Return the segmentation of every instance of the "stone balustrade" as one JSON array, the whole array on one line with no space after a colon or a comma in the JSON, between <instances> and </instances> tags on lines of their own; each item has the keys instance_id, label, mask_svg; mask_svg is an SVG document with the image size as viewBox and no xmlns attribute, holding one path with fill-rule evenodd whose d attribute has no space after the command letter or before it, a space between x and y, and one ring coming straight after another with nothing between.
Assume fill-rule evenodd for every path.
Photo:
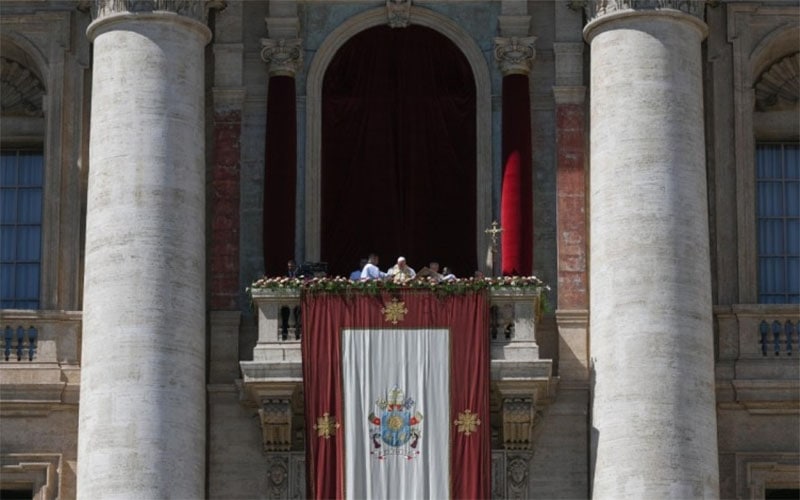
<instances>
[{"instance_id":1,"label":"stone balustrade","mask_svg":"<svg viewBox=\"0 0 800 500\"><path fill-rule=\"evenodd\" d=\"M77 404L80 381L79 357L82 313L75 311L3 310L0 332L0 398L4 410L12 411L15 404L38 403L58 403Z\"/></svg>"},{"instance_id":2,"label":"stone balustrade","mask_svg":"<svg viewBox=\"0 0 800 500\"><path fill-rule=\"evenodd\" d=\"M798 328L800 321L800 308L795 304L737 304L730 306L716 306L714 312L717 328L717 360L716 373L717 399L722 405L732 402L745 405L750 411L767 412L795 412L800 406L800 358L797 354Z\"/></svg>"}]
</instances>

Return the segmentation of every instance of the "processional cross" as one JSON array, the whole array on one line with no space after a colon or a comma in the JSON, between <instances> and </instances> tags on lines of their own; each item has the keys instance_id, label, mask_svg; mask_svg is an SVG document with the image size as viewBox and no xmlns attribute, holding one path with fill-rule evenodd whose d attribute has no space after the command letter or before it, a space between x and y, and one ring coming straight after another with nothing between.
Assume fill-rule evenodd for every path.
<instances>
[{"instance_id":1,"label":"processional cross","mask_svg":"<svg viewBox=\"0 0 800 500\"><path fill-rule=\"evenodd\" d=\"M494 270L495 256L497 252L498 242L498 236L503 230L496 220L492 222L491 227L486 229L485 233L490 235L491 239L491 261L490 266L492 269L492 274L494 274Z\"/></svg>"}]
</instances>

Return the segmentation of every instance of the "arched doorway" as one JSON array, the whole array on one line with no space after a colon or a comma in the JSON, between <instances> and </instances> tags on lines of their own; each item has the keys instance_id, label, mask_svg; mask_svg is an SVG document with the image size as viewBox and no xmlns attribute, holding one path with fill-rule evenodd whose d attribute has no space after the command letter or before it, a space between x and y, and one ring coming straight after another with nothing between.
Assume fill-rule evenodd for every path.
<instances>
[{"instance_id":1,"label":"arched doorway","mask_svg":"<svg viewBox=\"0 0 800 500\"><path fill-rule=\"evenodd\" d=\"M359 258L374 251L383 257L382 267L386 267L398 255L405 255L411 264L419 268L432 259L452 267L463 277L477 268L476 241L476 87L471 67L463 53L446 37L431 28L413 25L403 29L376 26L356 34L339 49L326 69L322 87L321 194L321 260L328 262L331 273L345 275L355 267Z\"/></svg>"}]
</instances>

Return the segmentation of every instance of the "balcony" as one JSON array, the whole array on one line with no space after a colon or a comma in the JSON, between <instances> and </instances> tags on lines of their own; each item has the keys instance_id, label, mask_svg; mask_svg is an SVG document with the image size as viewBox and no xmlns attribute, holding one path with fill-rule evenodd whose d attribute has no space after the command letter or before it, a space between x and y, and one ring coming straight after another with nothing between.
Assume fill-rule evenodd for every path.
<instances>
[{"instance_id":1,"label":"balcony","mask_svg":"<svg viewBox=\"0 0 800 500\"><path fill-rule=\"evenodd\" d=\"M0 325L0 388L1 416L11 416L16 414L33 415L50 411L56 404L77 404L79 399L80 369L79 360L82 313L78 311L3 310Z\"/></svg>"},{"instance_id":2,"label":"balcony","mask_svg":"<svg viewBox=\"0 0 800 500\"><path fill-rule=\"evenodd\" d=\"M552 372L552 359L540 359L536 336L536 328L540 317L542 302L542 289L504 287L490 289L490 324L486 336L490 341L491 351L492 413L493 427L505 429L495 437L496 445L508 449L530 449L536 411L549 403L557 381ZM302 441L291 436L302 436L302 370L301 341L303 333L303 316L301 306L301 291L297 288L255 289L251 291L258 318L258 340L252 354L252 361L240 361L242 377L241 396L247 403L260 409L265 451L286 451L302 449ZM283 432L276 431L276 427L284 426ZM512 417L515 422L505 421Z\"/></svg>"},{"instance_id":3,"label":"balcony","mask_svg":"<svg viewBox=\"0 0 800 500\"><path fill-rule=\"evenodd\" d=\"M800 309L799 305L738 304L731 306L719 306L714 309L718 337L717 342L718 348L716 370L718 402L743 404L751 413L796 413L800 408L800 354L798 350L798 326L800 322Z\"/></svg>"}]
</instances>

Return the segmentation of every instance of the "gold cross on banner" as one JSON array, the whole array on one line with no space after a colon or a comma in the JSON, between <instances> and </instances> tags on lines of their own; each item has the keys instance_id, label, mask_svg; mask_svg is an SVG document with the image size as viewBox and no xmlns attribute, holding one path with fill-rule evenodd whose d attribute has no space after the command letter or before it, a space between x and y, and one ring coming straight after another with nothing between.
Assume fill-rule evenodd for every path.
<instances>
[{"instance_id":1,"label":"gold cross on banner","mask_svg":"<svg viewBox=\"0 0 800 500\"><path fill-rule=\"evenodd\" d=\"M317 424L312 427L317 430L318 436L327 439L335 435L336 430L340 427L339 423L335 421L335 417L331 417L329 413L325 412L322 417L317 417Z\"/></svg>"},{"instance_id":2,"label":"gold cross on banner","mask_svg":"<svg viewBox=\"0 0 800 500\"><path fill-rule=\"evenodd\" d=\"M467 436L477 431L477 427L481 424L481 421L475 413L472 413L470 409L466 409L465 411L458 414L458 419L453 422L458 428L458 432L466 435Z\"/></svg>"}]
</instances>

